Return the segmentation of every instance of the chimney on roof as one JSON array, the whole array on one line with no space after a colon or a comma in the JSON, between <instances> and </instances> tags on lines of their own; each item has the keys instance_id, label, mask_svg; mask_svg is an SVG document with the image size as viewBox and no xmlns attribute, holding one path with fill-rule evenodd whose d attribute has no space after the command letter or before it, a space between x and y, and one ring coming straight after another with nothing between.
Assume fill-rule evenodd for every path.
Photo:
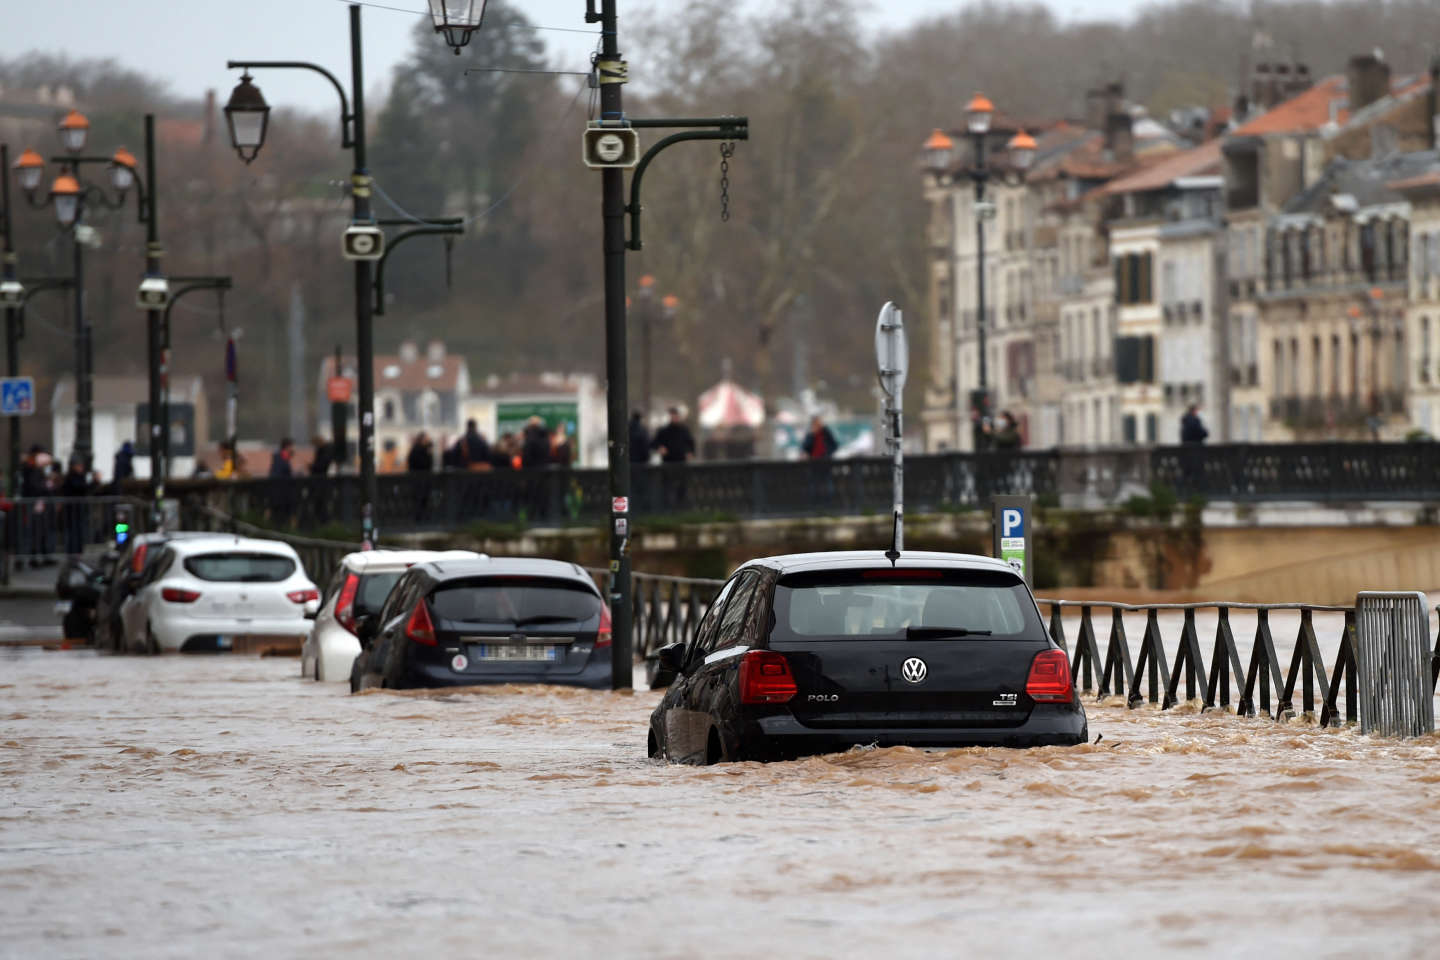
<instances>
[{"instance_id":1,"label":"chimney on roof","mask_svg":"<svg viewBox=\"0 0 1440 960\"><path fill-rule=\"evenodd\" d=\"M446 350L443 341L437 340L433 340L428 343L426 351L427 360L432 363L441 363L445 360Z\"/></svg>"},{"instance_id":2,"label":"chimney on roof","mask_svg":"<svg viewBox=\"0 0 1440 960\"><path fill-rule=\"evenodd\" d=\"M418 361L419 355L418 345L413 341L406 340L401 343L399 349L399 355L402 362L406 364L412 364Z\"/></svg>"},{"instance_id":3,"label":"chimney on roof","mask_svg":"<svg viewBox=\"0 0 1440 960\"><path fill-rule=\"evenodd\" d=\"M1347 68L1347 79L1349 95L1349 108L1352 114L1390 94L1391 69L1377 50L1373 53L1350 57Z\"/></svg>"},{"instance_id":4,"label":"chimney on roof","mask_svg":"<svg viewBox=\"0 0 1440 960\"><path fill-rule=\"evenodd\" d=\"M1107 96L1103 89L1096 88L1087 91L1085 97L1085 125L1087 129L1101 131L1105 128L1105 120L1107 112Z\"/></svg>"},{"instance_id":5,"label":"chimney on roof","mask_svg":"<svg viewBox=\"0 0 1440 960\"><path fill-rule=\"evenodd\" d=\"M1293 73L1285 91L1285 98L1289 99L1304 92L1313 86L1313 81L1308 64L1298 63L1293 66Z\"/></svg>"},{"instance_id":6,"label":"chimney on roof","mask_svg":"<svg viewBox=\"0 0 1440 960\"><path fill-rule=\"evenodd\" d=\"M1105 126L1105 152L1114 162L1127 163L1134 158L1134 149L1133 118L1122 110L1108 114Z\"/></svg>"}]
</instances>

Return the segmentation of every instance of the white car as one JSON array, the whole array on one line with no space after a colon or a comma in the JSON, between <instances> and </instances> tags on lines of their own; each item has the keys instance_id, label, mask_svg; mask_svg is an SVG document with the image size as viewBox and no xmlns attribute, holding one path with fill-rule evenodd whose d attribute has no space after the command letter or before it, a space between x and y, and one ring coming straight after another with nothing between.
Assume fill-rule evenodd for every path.
<instances>
[{"instance_id":1,"label":"white car","mask_svg":"<svg viewBox=\"0 0 1440 960\"><path fill-rule=\"evenodd\" d=\"M127 649L151 653L168 652L274 651L298 648L310 631L319 605L318 588L307 576L293 547L280 541L224 535L166 542L160 557L145 572L144 579L120 609Z\"/></svg>"},{"instance_id":2,"label":"white car","mask_svg":"<svg viewBox=\"0 0 1440 960\"><path fill-rule=\"evenodd\" d=\"M356 633L358 619L367 614L379 614L392 587L405 571L414 564L434 560L457 559L478 559L484 555L469 551L376 550L348 554L341 560L326 589L324 599L313 629L302 647L301 676L323 682L345 682L350 679L351 667L361 648Z\"/></svg>"}]
</instances>

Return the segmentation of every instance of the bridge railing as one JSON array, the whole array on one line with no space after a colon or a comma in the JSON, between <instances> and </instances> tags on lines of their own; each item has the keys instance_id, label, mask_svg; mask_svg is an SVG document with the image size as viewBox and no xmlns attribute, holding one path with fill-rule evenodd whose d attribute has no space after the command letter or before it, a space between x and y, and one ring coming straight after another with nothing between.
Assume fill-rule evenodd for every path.
<instances>
[{"instance_id":1,"label":"bridge railing","mask_svg":"<svg viewBox=\"0 0 1440 960\"><path fill-rule=\"evenodd\" d=\"M362 544L302 536L289 532L263 528L204 505L193 505L182 513L182 530L209 531L283 541L294 548L308 577L319 586L322 591L342 558L347 554L360 551Z\"/></svg>"},{"instance_id":2,"label":"bridge railing","mask_svg":"<svg viewBox=\"0 0 1440 960\"><path fill-rule=\"evenodd\" d=\"M1099 698L1123 695L1131 708L1147 702L1169 709L1179 703L1182 680L1185 700L1199 700L1205 708L1227 708L1235 701L1237 714L1250 716L1261 713L1279 720L1295 714L1298 696L1301 713L1313 716L1318 706L1320 726L1338 723L1343 698L1344 723L1356 723L1359 702L1354 607L1287 603L1268 604L1212 602L1136 605L1110 602L1037 599L1042 607L1049 606L1049 634L1070 655L1072 675L1078 688ZM1270 615L1279 612L1299 613L1288 659L1278 652ZM1242 657L1230 614L1239 611L1254 612L1254 630L1248 658ZM1317 613L1340 622L1332 627L1333 669L1328 670L1315 622ZM1208 671L1197 612L1213 611L1214 621ZM1136 656L1132 655L1125 614L1142 615L1145 623ZM1438 633L1429 673L1432 692L1440 678L1440 637ZM1102 651L1095 626L1096 611L1109 611L1107 638ZM1070 646L1064 614L1079 611L1073 651ZM1167 653L1161 622L1173 632L1173 657Z\"/></svg>"},{"instance_id":3,"label":"bridge railing","mask_svg":"<svg viewBox=\"0 0 1440 960\"><path fill-rule=\"evenodd\" d=\"M980 507L997 493L1068 497L1095 504L1113 504L1161 483L1183 501L1194 497L1230 502L1421 500L1440 499L1440 443L1332 443L1316 444L1229 445L1096 450L1003 451L917 455L906 459L906 505L913 513ZM632 512L641 516L791 517L885 513L891 501L891 463L879 457L820 461L733 461L633 467ZM382 531L453 530L479 524L555 525L606 522L610 505L606 470L553 469L382 475L378 480L377 523ZM173 481L172 494L270 528L309 531L358 528L359 477L345 476Z\"/></svg>"}]
</instances>

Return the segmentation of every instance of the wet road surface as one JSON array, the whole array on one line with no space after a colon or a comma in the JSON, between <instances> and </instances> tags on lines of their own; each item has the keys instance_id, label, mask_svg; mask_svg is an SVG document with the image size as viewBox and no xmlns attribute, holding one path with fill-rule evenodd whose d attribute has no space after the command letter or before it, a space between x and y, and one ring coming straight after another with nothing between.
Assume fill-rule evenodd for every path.
<instances>
[{"instance_id":1,"label":"wet road surface","mask_svg":"<svg viewBox=\"0 0 1440 960\"><path fill-rule=\"evenodd\" d=\"M1307 725L1178 710L1090 707L1092 745L1032 751L867 749L790 763L689 768L644 759L646 718L659 695L503 687L456 693L347 695L343 686L299 681L297 661L226 658L124 658L31 649L0 652L0 957L577 956L1115 956L1119 954L1272 957L1279 948L1319 956L1433 957L1440 951L1440 817L1440 737L1395 744Z\"/></svg>"}]
</instances>

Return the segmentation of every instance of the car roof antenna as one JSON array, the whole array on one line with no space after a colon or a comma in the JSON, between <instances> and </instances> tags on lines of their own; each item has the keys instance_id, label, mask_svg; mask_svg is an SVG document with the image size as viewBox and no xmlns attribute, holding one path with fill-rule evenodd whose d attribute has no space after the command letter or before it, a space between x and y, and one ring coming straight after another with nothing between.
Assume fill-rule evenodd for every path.
<instances>
[{"instance_id":1,"label":"car roof antenna","mask_svg":"<svg viewBox=\"0 0 1440 960\"><path fill-rule=\"evenodd\" d=\"M900 557L900 552L903 547L903 513L897 509L893 515L892 540L890 548L886 551L885 556L894 566Z\"/></svg>"}]
</instances>

